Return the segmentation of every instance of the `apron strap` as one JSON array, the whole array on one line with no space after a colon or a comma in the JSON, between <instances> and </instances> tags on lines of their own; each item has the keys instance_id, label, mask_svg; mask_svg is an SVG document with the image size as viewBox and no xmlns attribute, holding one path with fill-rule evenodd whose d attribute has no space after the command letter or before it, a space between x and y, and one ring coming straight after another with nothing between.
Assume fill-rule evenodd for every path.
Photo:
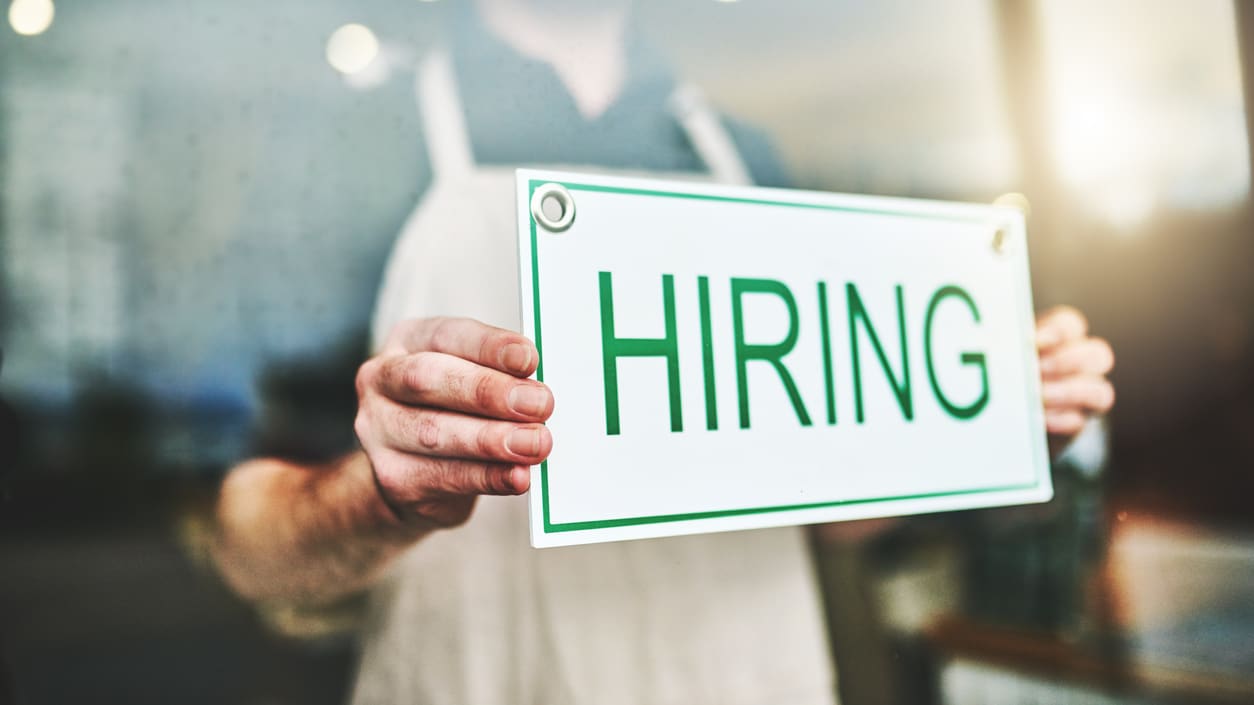
<instances>
[{"instance_id":1,"label":"apron strap","mask_svg":"<svg viewBox=\"0 0 1254 705\"><path fill-rule=\"evenodd\" d=\"M709 105L700 89L690 84L681 84L671 97L671 108L687 134L697 154L707 166L717 182L736 185L752 185L752 179L734 143L723 124Z\"/></svg>"},{"instance_id":2,"label":"apron strap","mask_svg":"<svg viewBox=\"0 0 1254 705\"><path fill-rule=\"evenodd\" d=\"M416 92L428 149L435 177L447 177L469 173L476 165L472 147L466 128L463 108L457 88L450 56L446 50L437 50L428 55L420 65L416 78ZM729 134L698 88L689 84L681 84L671 96L670 107L690 140L692 146L717 182L738 185L751 185L752 179Z\"/></svg>"},{"instance_id":3,"label":"apron strap","mask_svg":"<svg viewBox=\"0 0 1254 705\"><path fill-rule=\"evenodd\" d=\"M462 103L457 88L450 56L446 50L435 50L423 60L416 75L416 90L429 157L432 163L433 174L436 178L463 175L472 171L476 164L466 128Z\"/></svg>"}]
</instances>

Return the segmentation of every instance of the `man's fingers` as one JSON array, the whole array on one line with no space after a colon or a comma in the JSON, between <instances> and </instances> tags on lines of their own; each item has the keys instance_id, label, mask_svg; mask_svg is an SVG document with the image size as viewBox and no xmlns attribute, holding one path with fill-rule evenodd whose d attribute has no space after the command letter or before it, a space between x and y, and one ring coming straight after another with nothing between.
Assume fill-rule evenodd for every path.
<instances>
[{"instance_id":1,"label":"man's fingers","mask_svg":"<svg viewBox=\"0 0 1254 705\"><path fill-rule=\"evenodd\" d=\"M1069 341L1082 338L1087 334L1088 328L1087 320L1081 312L1074 308L1067 306L1059 306L1048 311L1037 318L1036 341L1039 350L1047 350Z\"/></svg>"},{"instance_id":2,"label":"man's fingers","mask_svg":"<svg viewBox=\"0 0 1254 705\"><path fill-rule=\"evenodd\" d=\"M430 318L410 322L398 327L389 341L389 348L397 352L440 352L457 357L516 376L523 377L531 375L538 365L538 352L530 340L517 333L465 318Z\"/></svg>"},{"instance_id":3,"label":"man's fingers","mask_svg":"<svg viewBox=\"0 0 1254 705\"><path fill-rule=\"evenodd\" d=\"M385 449L372 460L377 482L388 504L398 511L424 518L439 527L453 527L466 521L478 495L515 495L525 493L530 486L530 469L524 466L416 456Z\"/></svg>"},{"instance_id":4,"label":"man's fingers","mask_svg":"<svg viewBox=\"0 0 1254 705\"><path fill-rule=\"evenodd\" d=\"M1083 427L1087 420L1088 416L1080 411L1070 409L1055 411L1045 411L1045 423L1047 432L1051 434L1069 436L1077 434Z\"/></svg>"},{"instance_id":5,"label":"man's fingers","mask_svg":"<svg viewBox=\"0 0 1254 705\"><path fill-rule=\"evenodd\" d=\"M383 427L388 447L407 453L431 456L516 464L534 465L542 461L552 449L552 438L547 428L540 424L523 424L479 418L449 411L393 405L388 413L393 417Z\"/></svg>"},{"instance_id":6,"label":"man's fingers","mask_svg":"<svg viewBox=\"0 0 1254 705\"><path fill-rule=\"evenodd\" d=\"M448 354L432 352L422 352L409 355L399 355L381 359L378 371L378 390L390 399L406 404L453 410L484 417L522 421L544 421L553 411L553 397L548 388L539 382L515 377Z\"/></svg>"},{"instance_id":7,"label":"man's fingers","mask_svg":"<svg viewBox=\"0 0 1254 705\"><path fill-rule=\"evenodd\" d=\"M542 423L553 411L553 397L545 385L526 379L538 368L538 350L525 336L468 319L439 318L409 320L394 326L381 354L360 367L357 377L359 407L354 429L371 462L380 491L387 501L442 526L452 526L466 520L479 494L508 495L526 492L530 482L529 467L542 461L552 449L552 436Z\"/></svg>"},{"instance_id":8,"label":"man's fingers","mask_svg":"<svg viewBox=\"0 0 1254 705\"><path fill-rule=\"evenodd\" d=\"M1098 338L1087 338L1064 344L1042 352L1040 362L1041 375L1046 378L1056 378L1072 375L1105 375L1113 369L1114 359L1113 350L1105 340Z\"/></svg>"},{"instance_id":9,"label":"man's fingers","mask_svg":"<svg viewBox=\"0 0 1254 705\"><path fill-rule=\"evenodd\" d=\"M513 495L525 493L529 489L530 475L530 467L521 465L480 463L442 459L438 459L442 470L435 485L453 494Z\"/></svg>"},{"instance_id":10,"label":"man's fingers","mask_svg":"<svg viewBox=\"0 0 1254 705\"><path fill-rule=\"evenodd\" d=\"M1105 378L1098 376L1074 376L1065 379L1045 382L1042 387L1042 398L1047 411L1061 411L1068 410L1099 414L1109 411L1114 402L1114 388Z\"/></svg>"},{"instance_id":11,"label":"man's fingers","mask_svg":"<svg viewBox=\"0 0 1254 705\"><path fill-rule=\"evenodd\" d=\"M417 503L448 495L512 495L525 493L529 487L530 467L508 463L490 463L458 459L411 456L396 456L404 460L389 473L390 493L397 503Z\"/></svg>"}]
</instances>

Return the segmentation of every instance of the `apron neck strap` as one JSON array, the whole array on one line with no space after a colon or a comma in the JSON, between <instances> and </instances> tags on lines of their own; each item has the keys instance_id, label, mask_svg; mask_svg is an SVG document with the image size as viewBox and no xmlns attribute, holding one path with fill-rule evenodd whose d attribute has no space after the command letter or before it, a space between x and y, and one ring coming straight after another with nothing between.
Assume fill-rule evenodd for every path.
<instances>
[{"instance_id":1,"label":"apron neck strap","mask_svg":"<svg viewBox=\"0 0 1254 705\"><path fill-rule=\"evenodd\" d=\"M471 172L475 167L475 160L466 127L463 109L456 83L450 56L446 50L435 50L423 60L416 75L416 91L430 160L435 178L447 178Z\"/></svg>"},{"instance_id":2,"label":"apron neck strap","mask_svg":"<svg viewBox=\"0 0 1254 705\"><path fill-rule=\"evenodd\" d=\"M681 84L671 96L670 107L686 133L694 149L705 164L717 182L736 185L752 185L752 179L734 143L722 122L710 107L703 94L695 85Z\"/></svg>"},{"instance_id":3,"label":"apron neck strap","mask_svg":"<svg viewBox=\"0 0 1254 705\"><path fill-rule=\"evenodd\" d=\"M476 164L450 56L446 49L433 52L422 61L416 76L416 92L429 154L435 178L466 174L473 170ZM717 182L738 185L752 184L750 175L723 123L710 107L700 90L691 85L682 84L672 94L669 106L685 132L694 150Z\"/></svg>"}]
</instances>

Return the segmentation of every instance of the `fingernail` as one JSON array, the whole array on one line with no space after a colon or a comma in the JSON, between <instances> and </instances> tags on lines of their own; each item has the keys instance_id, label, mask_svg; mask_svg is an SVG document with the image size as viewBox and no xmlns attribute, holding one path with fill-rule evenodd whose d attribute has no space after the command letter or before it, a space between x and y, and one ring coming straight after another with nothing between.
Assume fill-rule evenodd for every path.
<instances>
[{"instance_id":1,"label":"fingernail","mask_svg":"<svg viewBox=\"0 0 1254 705\"><path fill-rule=\"evenodd\" d=\"M518 428L511 433L506 442L506 448L511 452L521 456L534 456L538 454L540 447L540 431L536 429Z\"/></svg>"},{"instance_id":2,"label":"fingernail","mask_svg":"<svg viewBox=\"0 0 1254 705\"><path fill-rule=\"evenodd\" d=\"M500 354L500 361L503 367L509 370L521 373L525 373L529 371L531 359L531 352L528 346L516 343L505 345Z\"/></svg>"},{"instance_id":3,"label":"fingernail","mask_svg":"<svg viewBox=\"0 0 1254 705\"><path fill-rule=\"evenodd\" d=\"M1057 366L1057 362L1051 358L1042 358L1039 363L1040 371L1045 374L1048 374L1054 372Z\"/></svg>"},{"instance_id":4,"label":"fingernail","mask_svg":"<svg viewBox=\"0 0 1254 705\"><path fill-rule=\"evenodd\" d=\"M537 417L542 415L547 411L549 395L545 388L528 384L519 384L510 391L507 402L511 410L522 415Z\"/></svg>"}]
</instances>

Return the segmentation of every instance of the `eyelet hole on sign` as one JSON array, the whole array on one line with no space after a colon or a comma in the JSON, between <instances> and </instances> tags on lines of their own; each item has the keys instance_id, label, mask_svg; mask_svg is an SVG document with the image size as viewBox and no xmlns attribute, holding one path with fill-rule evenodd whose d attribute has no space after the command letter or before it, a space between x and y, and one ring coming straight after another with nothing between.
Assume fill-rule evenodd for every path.
<instances>
[{"instance_id":1,"label":"eyelet hole on sign","mask_svg":"<svg viewBox=\"0 0 1254 705\"><path fill-rule=\"evenodd\" d=\"M558 198L552 195L548 195L542 201L542 210L546 218L552 221L559 221L564 214L565 210L564 206Z\"/></svg>"},{"instance_id":2,"label":"eyelet hole on sign","mask_svg":"<svg viewBox=\"0 0 1254 705\"><path fill-rule=\"evenodd\" d=\"M1006 246L1007 235L1005 227L998 227L995 231L992 238L992 248L996 254L1000 254L1004 253Z\"/></svg>"},{"instance_id":3,"label":"eyelet hole on sign","mask_svg":"<svg viewBox=\"0 0 1254 705\"><path fill-rule=\"evenodd\" d=\"M546 183L537 188L532 195L531 208L532 214L538 224L552 232L560 232L566 230L573 222L575 214L575 206L572 196L564 186L556 183Z\"/></svg>"}]
</instances>

